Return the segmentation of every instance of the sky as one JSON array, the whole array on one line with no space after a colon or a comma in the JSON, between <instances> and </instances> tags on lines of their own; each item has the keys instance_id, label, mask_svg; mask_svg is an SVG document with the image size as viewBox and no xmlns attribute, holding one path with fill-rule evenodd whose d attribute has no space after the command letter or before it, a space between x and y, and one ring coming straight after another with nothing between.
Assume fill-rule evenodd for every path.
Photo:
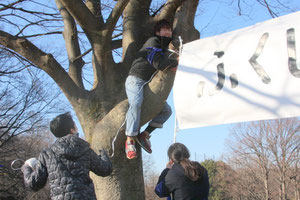
<instances>
[{"instance_id":1,"label":"sky","mask_svg":"<svg viewBox=\"0 0 300 200\"><path fill-rule=\"evenodd\" d=\"M195 21L195 28L200 31L201 38L209 37L253 25L257 23L272 19L266 9L250 0L246 2L250 5L242 9L242 15L238 15L238 5L233 6L227 3L220 3L216 1L204 1L201 7L198 11ZM206 159L222 160L224 155L228 154L227 148L227 141L230 137L230 128L236 124L222 124L220 125L189 129L179 130L176 135L176 141L185 144L190 151L191 155L190 159L195 160L200 162ZM167 152L168 147L174 142L174 133L175 119L173 99L173 93L171 92L167 100L168 104L172 107L173 113L169 120L164 125L163 129L156 129L153 133L150 140L152 145L152 154L149 154L143 151L143 155L149 157L153 162L155 166L154 169L158 173L164 169L168 161ZM294 1L290 1L291 5L295 12L300 10L300 2Z\"/></svg>"}]
</instances>

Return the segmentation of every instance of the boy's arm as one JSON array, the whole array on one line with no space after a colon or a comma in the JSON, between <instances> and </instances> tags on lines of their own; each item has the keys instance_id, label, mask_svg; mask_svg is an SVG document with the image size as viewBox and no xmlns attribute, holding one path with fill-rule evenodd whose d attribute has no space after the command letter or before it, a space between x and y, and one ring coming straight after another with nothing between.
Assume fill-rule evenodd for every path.
<instances>
[{"instance_id":1,"label":"boy's arm","mask_svg":"<svg viewBox=\"0 0 300 200\"><path fill-rule=\"evenodd\" d=\"M162 53L156 53L154 56L152 64L153 67L159 70L163 70L167 68L168 67L176 67L178 64L178 54L174 53L176 52L165 51L161 54Z\"/></svg>"},{"instance_id":2,"label":"boy's arm","mask_svg":"<svg viewBox=\"0 0 300 200\"><path fill-rule=\"evenodd\" d=\"M25 186L30 188L31 190L36 191L37 191L44 187L47 181L48 173L47 174L47 169L41 162L42 155L40 155L39 159L31 159L27 160L23 166L22 165L22 170L24 177Z\"/></svg>"},{"instance_id":3,"label":"boy's arm","mask_svg":"<svg viewBox=\"0 0 300 200\"><path fill-rule=\"evenodd\" d=\"M105 177L105 176L109 176L112 172L112 164L105 150L101 150L100 153L100 155L97 155L92 149L91 152L91 164L90 168L92 172L93 172L97 175Z\"/></svg>"},{"instance_id":4,"label":"boy's arm","mask_svg":"<svg viewBox=\"0 0 300 200\"><path fill-rule=\"evenodd\" d=\"M143 47L143 51L147 51L146 54L147 54L147 58L146 58L149 63L153 67L158 70L163 70L168 67L176 67L178 64L178 54L171 52L167 50L162 49L162 47L158 38L154 37L150 37L144 45Z\"/></svg>"}]
</instances>

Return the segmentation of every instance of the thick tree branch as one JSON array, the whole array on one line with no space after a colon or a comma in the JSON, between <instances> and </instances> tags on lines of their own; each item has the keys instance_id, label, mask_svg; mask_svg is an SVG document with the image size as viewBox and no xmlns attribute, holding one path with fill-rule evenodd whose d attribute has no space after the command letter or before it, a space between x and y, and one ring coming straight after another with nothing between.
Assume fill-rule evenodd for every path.
<instances>
[{"instance_id":1,"label":"thick tree branch","mask_svg":"<svg viewBox=\"0 0 300 200\"><path fill-rule=\"evenodd\" d=\"M117 49L122 47L122 39L118 39L120 40L113 40L111 43L111 50ZM80 59L89 53L94 49L91 48L87 50L87 51L80 55L76 57L71 61L74 62L78 59Z\"/></svg>"},{"instance_id":2,"label":"thick tree branch","mask_svg":"<svg viewBox=\"0 0 300 200\"><path fill-rule=\"evenodd\" d=\"M93 136L92 141L92 147L96 150L103 148L107 149L109 152L111 149L111 143L115 136L120 131L118 138L115 144L115 152L124 152L119 150L123 148L124 136L124 130L121 129L123 124L128 107L128 101L124 100L116 106L96 125ZM148 85L145 86L144 91L144 101L142 107L141 120L140 127L146 123L154 117L161 111L172 88L175 75L176 74L172 71L168 69L163 72L159 71ZM108 146L98 146L101 144L105 144ZM123 156L122 154L118 156ZM105 142L102 140L106 140Z\"/></svg>"},{"instance_id":3,"label":"thick tree branch","mask_svg":"<svg viewBox=\"0 0 300 200\"><path fill-rule=\"evenodd\" d=\"M166 19L174 19L175 13L177 9L185 0L168 0L167 2L162 9L160 14L155 17L155 20Z\"/></svg>"},{"instance_id":4,"label":"thick tree branch","mask_svg":"<svg viewBox=\"0 0 300 200\"><path fill-rule=\"evenodd\" d=\"M86 31L88 30L89 32L98 31L102 29L103 28L101 23L100 22L87 7L83 2L82 0L71 0L73 1L67 0L61 0L61 2L64 6L74 18L77 22L82 28L82 29Z\"/></svg>"},{"instance_id":5,"label":"thick tree branch","mask_svg":"<svg viewBox=\"0 0 300 200\"><path fill-rule=\"evenodd\" d=\"M126 7L123 14L123 42L122 40L123 53L122 57L125 64L131 64L136 55L137 51L141 48L143 43L152 35L153 31L153 26L154 24L152 19L149 15L149 8L151 4L151 0L145 0L141 1L137 0L131 0Z\"/></svg>"},{"instance_id":6,"label":"thick tree branch","mask_svg":"<svg viewBox=\"0 0 300 200\"><path fill-rule=\"evenodd\" d=\"M77 59L74 59L81 55L80 47L79 46L77 30L76 25L74 20L70 14L63 6L60 1L61 0L56 0L56 4L63 18L64 25L64 29L63 34L68 55L69 63L69 74L72 79L76 84L76 85L81 88L85 88L84 87L82 80L82 68L84 64L84 62L81 57Z\"/></svg>"},{"instance_id":7,"label":"thick tree branch","mask_svg":"<svg viewBox=\"0 0 300 200\"><path fill-rule=\"evenodd\" d=\"M0 30L0 44L16 52L24 57L29 60L39 68L46 72L58 85L70 100L73 98L78 98L78 90L80 90L73 81L67 73L51 54L47 54L42 51L29 41L26 39L13 36L5 32Z\"/></svg>"},{"instance_id":8,"label":"thick tree branch","mask_svg":"<svg viewBox=\"0 0 300 200\"><path fill-rule=\"evenodd\" d=\"M186 43L200 38L200 34L198 30L194 27L194 19L197 9L199 2L199 0L188 0L190 1L186 1L177 9L173 25L174 27L174 31L173 31L175 36L181 36L183 43Z\"/></svg>"},{"instance_id":9,"label":"thick tree branch","mask_svg":"<svg viewBox=\"0 0 300 200\"><path fill-rule=\"evenodd\" d=\"M106 24L106 28L108 32L107 35L109 37L111 37L111 35L113 32L115 26L118 20L123 12L129 1L130 0L118 0L117 4L115 6L110 14L110 15L107 20Z\"/></svg>"},{"instance_id":10,"label":"thick tree branch","mask_svg":"<svg viewBox=\"0 0 300 200\"><path fill-rule=\"evenodd\" d=\"M120 40L113 40L111 43L111 50L117 49L122 47L122 39L118 39Z\"/></svg>"},{"instance_id":11,"label":"thick tree branch","mask_svg":"<svg viewBox=\"0 0 300 200\"><path fill-rule=\"evenodd\" d=\"M99 0L87 0L86 3L85 3L88 8L99 21L101 25L104 25L104 22L101 10L101 1Z\"/></svg>"}]
</instances>

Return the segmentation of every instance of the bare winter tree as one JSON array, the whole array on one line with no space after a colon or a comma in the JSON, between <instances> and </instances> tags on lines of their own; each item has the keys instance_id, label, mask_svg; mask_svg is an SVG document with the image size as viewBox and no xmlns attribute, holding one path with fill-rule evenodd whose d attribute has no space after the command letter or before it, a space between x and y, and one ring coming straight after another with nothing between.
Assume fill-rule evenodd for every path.
<instances>
[{"instance_id":1,"label":"bare winter tree","mask_svg":"<svg viewBox=\"0 0 300 200\"><path fill-rule=\"evenodd\" d=\"M42 134L47 132L49 136L47 116L53 112L58 111L59 106L57 106L55 101L59 95L59 90L51 89L50 84L42 81L45 77L39 70L32 68L28 68L30 64L26 62L17 55L4 48L0 48L0 82L1 86L0 91L0 176L0 199L49 199L49 191L47 189L35 194L25 190L23 182L23 176L20 170L14 171L11 167L11 162L16 159L21 159L25 160L29 158L38 156L39 152L48 145L47 134Z\"/></svg>"},{"instance_id":2,"label":"bare winter tree","mask_svg":"<svg viewBox=\"0 0 300 200\"><path fill-rule=\"evenodd\" d=\"M55 105L55 100L59 95L59 90L50 90L49 84L47 84L42 81L44 75L35 69L28 69L25 63L16 62L19 57L4 49L0 49L0 81L1 85L0 92L0 148L4 147L13 137L29 132L35 129L45 127L46 123L46 115L54 111L53 107L59 108L59 106Z\"/></svg>"},{"instance_id":3,"label":"bare winter tree","mask_svg":"<svg viewBox=\"0 0 300 200\"><path fill-rule=\"evenodd\" d=\"M252 122L249 124L245 123L241 123L235 126L231 131L233 138L233 142L229 147L233 154L234 162L239 166L247 167L251 173L259 179L262 179L264 186L265 199L270 200L269 178L270 170L270 162L269 158L270 156L270 152L266 150L266 143L267 137L263 131L261 125L258 123ZM259 171L252 169L259 168ZM259 172L259 175L256 173Z\"/></svg>"},{"instance_id":4,"label":"bare winter tree","mask_svg":"<svg viewBox=\"0 0 300 200\"><path fill-rule=\"evenodd\" d=\"M15 159L21 159L14 163L13 167L16 168L20 167L25 160L33 157L37 157L41 150L49 146L52 142L53 138L49 138L50 135L48 129L42 128L36 128L33 130L29 131L25 134L19 135L14 137L2 147L0 149L0 162L1 166L0 171L0 199L9 199L13 200L24 199L32 200L45 199L45 200L50 199L50 191L48 186L43 189L37 193L31 191L26 189L24 184L23 177L21 170L14 170L11 168L11 164Z\"/></svg>"},{"instance_id":5,"label":"bare winter tree","mask_svg":"<svg viewBox=\"0 0 300 200\"><path fill-rule=\"evenodd\" d=\"M300 157L299 153L300 143L300 120L296 118L290 118L288 119L282 119L270 121L266 121L262 124L264 128L267 138L268 149L271 153L271 162L277 173L278 180L280 184L280 199L285 200L289 199L287 192L288 184L290 181L290 177L296 175L292 173L290 175L291 170L296 173L298 168Z\"/></svg>"},{"instance_id":6,"label":"bare winter tree","mask_svg":"<svg viewBox=\"0 0 300 200\"><path fill-rule=\"evenodd\" d=\"M294 184L294 198L295 200L299 200L300 198L300 177L299 172L300 160L298 159L295 163L294 165L294 169L291 173L292 175L290 177L291 180ZM300 148L298 148L297 153L297 157L299 158Z\"/></svg>"},{"instance_id":7,"label":"bare winter tree","mask_svg":"<svg viewBox=\"0 0 300 200\"><path fill-rule=\"evenodd\" d=\"M274 168L277 171L276 176L280 186L280 198L286 200L287 198L287 184L292 182L290 180L289 172L293 171L298 168L299 156L299 142L300 144L299 129L300 121L296 118L292 118L288 119L284 119L243 123L236 125L231 131L233 138L228 146L231 150L231 162L240 168L248 169L248 173L255 177L263 182L264 188L265 199L271 199L270 192L270 179L271 173L273 174Z\"/></svg>"},{"instance_id":8,"label":"bare winter tree","mask_svg":"<svg viewBox=\"0 0 300 200\"><path fill-rule=\"evenodd\" d=\"M145 191L145 200L159 200L160 198L156 195L154 191L158 180L159 174L160 173L155 170L155 164L151 158L152 157L147 155L143 157L143 167Z\"/></svg>"},{"instance_id":9,"label":"bare winter tree","mask_svg":"<svg viewBox=\"0 0 300 200\"><path fill-rule=\"evenodd\" d=\"M199 38L200 34L194 27L194 19L199 0L169 0L165 1L139 0L124 0L112 1L90 0L55 0L56 8L54 6L54 1L46 0L42 1L20 0L5 0L0 3L0 19L3 24L0 31L0 44L14 52L27 61L48 74L58 85L73 107L83 129L86 138L96 152L103 148L112 153L112 139L119 133L115 144L113 162L114 170L111 176L106 178L99 178L92 175L98 199L144 199L144 192L141 153L137 160L127 160L124 153L124 131L121 127L124 121L128 105L124 89L124 83L132 62L141 46L152 33L154 23L162 18L173 22L174 33L181 36L185 43ZM145 89L142 109L141 126L154 117L162 108L172 87L175 74L168 69L156 75ZM92 69L93 82L91 87L87 86L85 79L91 79L87 76L92 72L86 68ZM120 63L114 56L114 52L117 48L121 54ZM280 6L287 7L289 0ZM64 47L60 44L63 35Z\"/></svg>"}]
</instances>

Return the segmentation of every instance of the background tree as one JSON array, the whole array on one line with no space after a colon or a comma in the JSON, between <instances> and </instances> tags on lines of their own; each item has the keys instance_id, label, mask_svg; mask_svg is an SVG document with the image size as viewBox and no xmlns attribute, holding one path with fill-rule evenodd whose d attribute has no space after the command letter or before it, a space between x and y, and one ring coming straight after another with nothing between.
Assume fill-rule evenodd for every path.
<instances>
[{"instance_id":1,"label":"background tree","mask_svg":"<svg viewBox=\"0 0 300 200\"><path fill-rule=\"evenodd\" d=\"M287 194L288 183L290 182L293 172L297 172L298 167L300 158L299 152L300 136L300 120L296 118L289 118L287 119L282 119L267 121L262 122L263 128L267 130L266 132L268 144L268 148L271 153L271 162L277 173L278 180L280 184L280 196L281 200L285 200L289 199Z\"/></svg>"},{"instance_id":2,"label":"background tree","mask_svg":"<svg viewBox=\"0 0 300 200\"><path fill-rule=\"evenodd\" d=\"M246 167L251 170L248 172L252 172L252 176L262 180L261 181L264 183L263 186L265 195L264 199L269 200L270 198L269 178L270 170L270 165L271 163L269 159L270 157L270 151L268 151L266 147L267 137L266 133L261 124L253 122L248 123L238 123L235 127L231 129L232 138L232 142L229 146L234 158L233 162L240 166Z\"/></svg>"},{"instance_id":3,"label":"background tree","mask_svg":"<svg viewBox=\"0 0 300 200\"><path fill-rule=\"evenodd\" d=\"M12 170L11 166L11 162L16 159L20 159L25 160L32 157L37 157L40 151L53 141L49 137L49 130L48 116L59 110L64 104L57 105L57 100L59 100L59 92L56 88L51 90L51 85L40 80L46 79L40 71L33 68L29 68L30 64L26 62L17 55L2 47L0 50L0 82L1 86L0 91L0 176L0 199L49 199L49 189L46 188L38 193L33 193L26 190L23 183L23 176L20 170L16 171Z\"/></svg>"},{"instance_id":4,"label":"background tree","mask_svg":"<svg viewBox=\"0 0 300 200\"><path fill-rule=\"evenodd\" d=\"M155 169L155 164L149 155L147 155L143 157L143 167L145 191L145 199L148 200L159 200L160 198L156 195L154 191L160 174Z\"/></svg>"},{"instance_id":5,"label":"background tree","mask_svg":"<svg viewBox=\"0 0 300 200\"><path fill-rule=\"evenodd\" d=\"M33 157L37 157L42 150L47 147L53 142L53 138L50 137L49 130L44 128L36 128L33 130L29 131L25 134L19 135L14 137L2 147L0 149L0 162L1 166L0 171L0 199L7 200L17 200L22 199L27 200L36 200L41 199L50 200L50 190L48 185L38 192L33 192L27 189L24 184L23 177L23 173L19 170L13 170L11 167L11 163L16 159L26 160ZM23 161L19 161L14 164L14 167L20 167Z\"/></svg>"},{"instance_id":6,"label":"background tree","mask_svg":"<svg viewBox=\"0 0 300 200\"><path fill-rule=\"evenodd\" d=\"M61 89L71 104L82 126L85 136L95 151L105 147L111 154L113 138L120 132L119 136L114 145L115 155L113 159L114 170L111 176L106 178L100 178L93 176L97 195L101 199L144 199L144 193L141 155L139 150L139 158L135 160L127 160L124 153L124 142L125 138L122 126L128 106L124 89L124 83L135 55L145 41L152 33L154 23L161 19L167 19L173 22L175 34L182 36L184 42L188 42L199 38L199 33L194 27L194 19L199 0L173 0L153 2L149 0L128 0L108 1L104 2L99 0L55 0L56 9L52 1L46 0L39 2L28 0L7 0L0 3L0 19L3 24L0 31L0 44L16 53L24 60L47 73ZM174 74L168 70L157 74L151 82L145 89L145 100L143 104L141 125L147 122L161 110L173 84ZM84 80L88 77L87 73L91 73L87 68L92 69L93 84L89 88ZM122 56L120 63L116 61L112 50L120 49ZM272 6L265 1L253 1L262 4L274 13L279 12L280 9L272 11ZM276 7L287 9L289 1L282 2L276 1ZM244 1L232 1L237 2L242 14ZM63 35L64 48L60 42Z\"/></svg>"},{"instance_id":7,"label":"background tree","mask_svg":"<svg viewBox=\"0 0 300 200\"><path fill-rule=\"evenodd\" d=\"M221 161L215 161L211 159L207 159L200 163L207 169L209 178L210 186L209 196L209 200L220 200L218 199L226 200L233 199L233 192L234 188L232 187L233 183L236 179L235 171L231 169L231 167L225 163Z\"/></svg>"},{"instance_id":8,"label":"background tree","mask_svg":"<svg viewBox=\"0 0 300 200\"><path fill-rule=\"evenodd\" d=\"M231 157L230 162L243 174L247 173L252 178L252 182L259 186L261 181L263 184L265 199L271 199L275 198L274 191L270 188L274 188L274 184L281 189L278 193L281 199L288 199L287 184L292 184L289 174L294 172L298 169L299 157L299 129L300 121L296 118L290 118L286 119L281 119L237 124L231 131L232 135L233 136L229 145ZM270 179L272 177L276 177L279 184L274 183L274 178ZM249 182L247 188L251 189ZM255 191L256 195L261 192ZM245 175L239 176L241 178Z\"/></svg>"},{"instance_id":9,"label":"background tree","mask_svg":"<svg viewBox=\"0 0 300 200\"><path fill-rule=\"evenodd\" d=\"M65 104L57 105L55 99L59 98L59 91L55 89L51 90L51 86L41 80L45 78L43 74L35 69L30 69L28 63L22 63L18 56L13 54L6 49L0 48L0 81L1 85L0 92L0 148L4 147L13 137L32 131L35 129L45 127L46 116L58 110Z\"/></svg>"},{"instance_id":10,"label":"background tree","mask_svg":"<svg viewBox=\"0 0 300 200\"><path fill-rule=\"evenodd\" d=\"M215 186L214 181L217 174L217 164L214 160L210 159L207 159L200 163L207 169L209 179L210 187L209 194L209 198L212 199L216 196L218 196L218 190Z\"/></svg>"},{"instance_id":11,"label":"background tree","mask_svg":"<svg viewBox=\"0 0 300 200\"><path fill-rule=\"evenodd\" d=\"M300 161L299 159L295 161L294 164L293 171L292 169L290 178L292 182L294 185L294 198L295 200L299 200L300 198L300 178L299 171ZM297 151L296 156L299 158L300 157L299 152L300 154L300 148L298 148Z\"/></svg>"}]
</instances>

